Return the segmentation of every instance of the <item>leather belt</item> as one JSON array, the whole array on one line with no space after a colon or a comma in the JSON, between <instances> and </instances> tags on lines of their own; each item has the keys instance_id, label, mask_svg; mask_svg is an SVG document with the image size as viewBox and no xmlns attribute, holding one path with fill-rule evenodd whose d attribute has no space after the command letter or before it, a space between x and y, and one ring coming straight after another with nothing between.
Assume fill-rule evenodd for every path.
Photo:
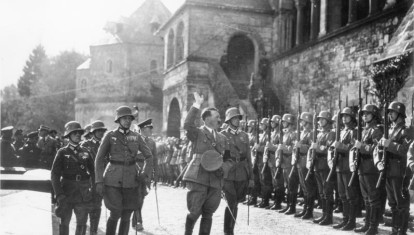
<instances>
[{"instance_id":1,"label":"leather belt","mask_svg":"<svg viewBox=\"0 0 414 235\"><path fill-rule=\"evenodd\" d=\"M111 164L118 165L128 165L126 166L134 165L136 162L136 160L124 161L111 160L109 161Z\"/></svg>"},{"instance_id":2,"label":"leather belt","mask_svg":"<svg viewBox=\"0 0 414 235\"><path fill-rule=\"evenodd\" d=\"M239 158L232 157L228 158L236 162L240 162L246 160L247 158L246 157L240 158Z\"/></svg>"},{"instance_id":3,"label":"leather belt","mask_svg":"<svg viewBox=\"0 0 414 235\"><path fill-rule=\"evenodd\" d=\"M63 175L63 179L67 180L80 181L88 180L90 179L90 175L83 175L75 174L72 174L68 175Z\"/></svg>"}]
</instances>

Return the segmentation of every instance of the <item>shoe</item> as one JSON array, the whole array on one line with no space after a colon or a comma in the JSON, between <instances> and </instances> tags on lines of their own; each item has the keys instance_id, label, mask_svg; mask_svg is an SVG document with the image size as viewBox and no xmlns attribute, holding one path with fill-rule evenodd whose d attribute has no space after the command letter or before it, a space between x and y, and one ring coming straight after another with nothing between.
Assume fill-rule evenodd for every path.
<instances>
[{"instance_id":1,"label":"shoe","mask_svg":"<svg viewBox=\"0 0 414 235\"><path fill-rule=\"evenodd\" d=\"M348 218L343 218L343 221L340 223L333 226L334 229L340 229L344 227L348 222Z\"/></svg>"},{"instance_id":2,"label":"shoe","mask_svg":"<svg viewBox=\"0 0 414 235\"><path fill-rule=\"evenodd\" d=\"M142 223L138 222L135 227L134 227L136 231L143 231L144 229Z\"/></svg>"},{"instance_id":3,"label":"shoe","mask_svg":"<svg viewBox=\"0 0 414 235\"><path fill-rule=\"evenodd\" d=\"M270 209L271 210L281 210L282 208L281 204L279 203L274 203Z\"/></svg>"},{"instance_id":4,"label":"shoe","mask_svg":"<svg viewBox=\"0 0 414 235\"><path fill-rule=\"evenodd\" d=\"M324 220L323 220L318 224L321 225L331 225L333 223L332 214L327 214Z\"/></svg>"}]
</instances>

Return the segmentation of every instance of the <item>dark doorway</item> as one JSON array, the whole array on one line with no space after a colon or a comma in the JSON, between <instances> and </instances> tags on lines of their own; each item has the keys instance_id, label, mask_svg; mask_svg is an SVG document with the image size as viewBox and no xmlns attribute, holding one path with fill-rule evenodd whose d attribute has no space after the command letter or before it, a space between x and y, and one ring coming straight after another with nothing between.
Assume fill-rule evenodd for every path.
<instances>
[{"instance_id":1,"label":"dark doorway","mask_svg":"<svg viewBox=\"0 0 414 235\"><path fill-rule=\"evenodd\" d=\"M175 137L180 138L180 128L181 116L179 104L177 99L175 98L173 98L170 104L168 116L167 131L167 136L171 136Z\"/></svg>"},{"instance_id":2,"label":"dark doorway","mask_svg":"<svg viewBox=\"0 0 414 235\"><path fill-rule=\"evenodd\" d=\"M247 89L250 79L251 73L254 72L255 58L255 50L253 42L245 35L235 35L230 39L227 50L227 54L225 59L221 61L221 65L226 75L229 79L231 83L238 95L240 99L247 99L248 87Z\"/></svg>"}]
</instances>

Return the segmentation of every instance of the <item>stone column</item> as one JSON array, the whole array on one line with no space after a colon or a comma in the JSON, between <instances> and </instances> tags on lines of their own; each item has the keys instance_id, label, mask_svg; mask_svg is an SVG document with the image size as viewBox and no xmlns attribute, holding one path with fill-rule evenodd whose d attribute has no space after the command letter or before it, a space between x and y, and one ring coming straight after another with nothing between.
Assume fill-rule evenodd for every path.
<instances>
[{"instance_id":1,"label":"stone column","mask_svg":"<svg viewBox=\"0 0 414 235\"><path fill-rule=\"evenodd\" d=\"M311 27L310 38L311 40L316 39L319 31L320 5L319 6L320 0L311 0Z\"/></svg>"},{"instance_id":2,"label":"stone column","mask_svg":"<svg viewBox=\"0 0 414 235\"><path fill-rule=\"evenodd\" d=\"M320 0L320 24L319 37L326 35L327 31L327 9L328 3L327 5L327 0Z\"/></svg>"},{"instance_id":3,"label":"stone column","mask_svg":"<svg viewBox=\"0 0 414 235\"><path fill-rule=\"evenodd\" d=\"M296 23L296 43L294 44L298 45L303 43L303 34L304 28L303 30L304 24L304 7L305 5L303 1L299 0L295 0L296 10L297 10Z\"/></svg>"},{"instance_id":4,"label":"stone column","mask_svg":"<svg viewBox=\"0 0 414 235\"><path fill-rule=\"evenodd\" d=\"M357 4L356 0L349 0L349 6L348 19L348 23L347 23L348 25L352 23L356 20L357 14L356 15L357 11L356 13L357 7L356 9L357 5Z\"/></svg>"},{"instance_id":5,"label":"stone column","mask_svg":"<svg viewBox=\"0 0 414 235\"><path fill-rule=\"evenodd\" d=\"M378 2L378 0L369 0L369 16L373 15L379 11Z\"/></svg>"}]
</instances>

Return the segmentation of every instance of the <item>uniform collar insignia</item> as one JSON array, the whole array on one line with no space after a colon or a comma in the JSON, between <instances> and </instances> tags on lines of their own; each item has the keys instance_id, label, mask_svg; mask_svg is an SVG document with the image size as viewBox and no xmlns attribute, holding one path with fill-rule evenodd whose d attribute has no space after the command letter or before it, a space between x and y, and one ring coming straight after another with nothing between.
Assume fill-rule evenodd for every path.
<instances>
[{"instance_id":1,"label":"uniform collar insignia","mask_svg":"<svg viewBox=\"0 0 414 235\"><path fill-rule=\"evenodd\" d=\"M238 129L235 130L229 127L228 128L228 132L234 135L236 135L240 133L240 130Z\"/></svg>"},{"instance_id":2,"label":"uniform collar insignia","mask_svg":"<svg viewBox=\"0 0 414 235\"><path fill-rule=\"evenodd\" d=\"M121 128L118 128L118 131L123 134L125 135L129 133L131 131L129 129L125 130Z\"/></svg>"}]
</instances>

